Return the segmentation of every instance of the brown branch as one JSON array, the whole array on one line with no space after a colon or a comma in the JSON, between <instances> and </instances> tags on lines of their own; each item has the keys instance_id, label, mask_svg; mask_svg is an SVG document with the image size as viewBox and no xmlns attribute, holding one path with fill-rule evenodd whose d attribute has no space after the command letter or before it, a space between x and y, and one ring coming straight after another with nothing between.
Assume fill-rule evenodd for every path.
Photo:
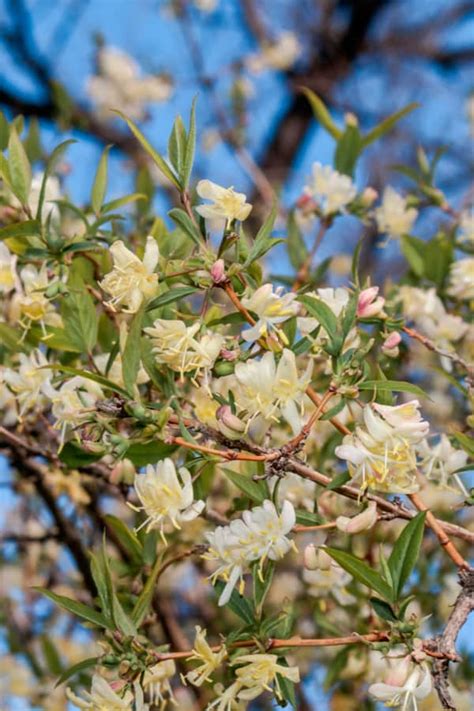
<instances>
[{"instance_id":1,"label":"brown branch","mask_svg":"<svg viewBox=\"0 0 474 711\"><path fill-rule=\"evenodd\" d=\"M416 340L429 350L438 354L439 356L447 358L465 369L468 375L468 380L471 385L474 381L474 365L467 362L455 351L451 352L440 348L432 341L427 337L420 333L414 328L403 326L402 329L408 336Z\"/></svg>"},{"instance_id":2,"label":"brown branch","mask_svg":"<svg viewBox=\"0 0 474 711\"><path fill-rule=\"evenodd\" d=\"M459 575L461 590L457 598L442 634L434 639L425 642L425 651L435 658L432 667L432 675L435 687L442 706L446 710L456 711L456 707L453 703L449 688L449 661L461 661L456 649L456 642L460 631L466 622L470 614L474 609L474 571L460 570Z\"/></svg>"}]
</instances>

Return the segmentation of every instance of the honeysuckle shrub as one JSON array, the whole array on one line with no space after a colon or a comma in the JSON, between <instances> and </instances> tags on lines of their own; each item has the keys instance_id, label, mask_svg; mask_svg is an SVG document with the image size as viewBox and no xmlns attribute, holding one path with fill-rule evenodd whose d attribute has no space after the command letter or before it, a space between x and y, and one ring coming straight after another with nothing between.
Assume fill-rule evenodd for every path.
<instances>
[{"instance_id":1,"label":"honeysuckle shrub","mask_svg":"<svg viewBox=\"0 0 474 711\"><path fill-rule=\"evenodd\" d=\"M324 688L342 708L372 708L376 702L403 708L435 708L434 681L444 706L467 708L472 666L466 656L452 676L450 693L442 677L454 653L442 633L457 595L473 596L468 559L473 540L469 470L473 366L474 224L470 211L453 207L435 183L438 157L418 150L417 168L398 167L411 181L403 195L388 184L381 194L353 178L360 155L415 107L409 106L363 135L353 114L339 127L315 94L305 91L317 118L335 141L334 165L314 164L311 175L301 181L301 196L289 211L276 202L257 229L246 194L194 176L195 104L186 125L179 117L171 129L167 157L160 155L132 121L141 115L122 116L177 200L167 215L155 215L151 194L139 191L109 201L107 194L108 150L101 154L87 206L72 204L59 179L58 166L68 152L68 140L41 161L21 118L1 125L0 357L1 445L14 470L24 525L10 522L18 532L19 554L5 572L20 564L22 599L12 596L3 621L10 650L5 669L12 680L5 693L27 696L35 708L66 708L66 703L93 711L180 708L237 709L269 707L270 700L300 708L301 681L324 668ZM364 236L349 261L336 253L321 263L317 249L336 223L349 214L381 242L397 241L404 267L378 284L363 272ZM272 249L284 244L290 261L285 276L273 277ZM417 234L417 222L426 214L437 230L422 240ZM27 637L18 633L19 609L33 620Z\"/></svg>"}]
</instances>

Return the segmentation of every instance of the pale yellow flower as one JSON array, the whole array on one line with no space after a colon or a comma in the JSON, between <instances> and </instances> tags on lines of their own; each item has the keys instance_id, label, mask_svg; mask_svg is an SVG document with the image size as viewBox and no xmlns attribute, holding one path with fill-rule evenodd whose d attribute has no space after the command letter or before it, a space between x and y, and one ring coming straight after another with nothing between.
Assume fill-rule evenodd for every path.
<instances>
[{"instance_id":1,"label":"pale yellow flower","mask_svg":"<svg viewBox=\"0 0 474 711\"><path fill-rule=\"evenodd\" d=\"M235 192L233 187L225 188L218 185L209 180L200 180L197 185L196 190L200 198L212 201L212 204L207 204L196 207L196 211L204 218L209 219L225 220L229 222L236 220L242 221L246 219L250 213L253 206L246 202L246 194Z\"/></svg>"},{"instance_id":2,"label":"pale yellow flower","mask_svg":"<svg viewBox=\"0 0 474 711\"><path fill-rule=\"evenodd\" d=\"M137 312L143 301L150 298L156 293L158 285L158 275L154 273L159 259L159 250L157 242L151 235L147 238L143 260L141 260L125 246L122 240L115 241L110 248L113 260L113 268L100 283L101 288L112 297L109 301L109 305L130 313Z\"/></svg>"},{"instance_id":3,"label":"pale yellow flower","mask_svg":"<svg viewBox=\"0 0 474 711\"><path fill-rule=\"evenodd\" d=\"M382 199L382 205L375 210L375 215L377 224L379 231L393 237L399 237L405 234L409 234L417 217L418 212L415 208L407 206L407 200L399 194L389 185L384 191Z\"/></svg>"},{"instance_id":4,"label":"pale yellow flower","mask_svg":"<svg viewBox=\"0 0 474 711\"><path fill-rule=\"evenodd\" d=\"M297 684L300 680L299 669L296 667L288 667L278 663L278 656L271 654L247 654L239 657L233 663L233 665L244 664L244 666L239 666L236 670L237 681L244 687L238 694L238 698L242 700L252 700L256 698L265 691L275 692L279 699L283 699L278 676Z\"/></svg>"},{"instance_id":5,"label":"pale yellow flower","mask_svg":"<svg viewBox=\"0 0 474 711\"><path fill-rule=\"evenodd\" d=\"M4 242L0 242L0 293L6 294L15 287L16 277L16 273L15 269L17 260L16 255L11 254L8 248Z\"/></svg>"},{"instance_id":6,"label":"pale yellow flower","mask_svg":"<svg viewBox=\"0 0 474 711\"><path fill-rule=\"evenodd\" d=\"M113 690L106 680L97 674L93 674L91 691L83 694L83 698L79 697L68 688L66 691L67 698L78 708L88 711L132 711L133 696L132 692L127 691L121 696Z\"/></svg>"},{"instance_id":7,"label":"pale yellow flower","mask_svg":"<svg viewBox=\"0 0 474 711\"><path fill-rule=\"evenodd\" d=\"M202 628L196 625L196 632L194 646L191 656L186 661L199 661L199 666L187 673L185 678L192 684L199 687L206 681L210 681L211 674L218 668L227 655L226 646L221 646L215 653L209 645L206 639L206 631L201 629Z\"/></svg>"}]
</instances>

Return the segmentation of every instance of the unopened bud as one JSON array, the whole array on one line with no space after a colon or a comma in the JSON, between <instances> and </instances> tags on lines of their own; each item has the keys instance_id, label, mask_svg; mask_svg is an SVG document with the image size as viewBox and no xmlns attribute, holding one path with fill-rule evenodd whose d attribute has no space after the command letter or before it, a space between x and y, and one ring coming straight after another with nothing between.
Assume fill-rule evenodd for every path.
<instances>
[{"instance_id":1,"label":"unopened bud","mask_svg":"<svg viewBox=\"0 0 474 711\"><path fill-rule=\"evenodd\" d=\"M373 527L377 521L377 506L375 502L370 502L367 508L361 513L351 518L343 516L339 516L336 520L336 525L338 529L346 533L352 534L367 530Z\"/></svg>"},{"instance_id":2,"label":"unopened bud","mask_svg":"<svg viewBox=\"0 0 474 711\"><path fill-rule=\"evenodd\" d=\"M304 215L309 215L317 210L317 204L313 198L309 195L304 193L297 199L296 206L299 210L301 210Z\"/></svg>"},{"instance_id":3,"label":"unopened bud","mask_svg":"<svg viewBox=\"0 0 474 711\"><path fill-rule=\"evenodd\" d=\"M360 318L369 318L381 314L385 301L384 297L378 297L379 287L375 286L363 290L359 295L357 309L357 316Z\"/></svg>"},{"instance_id":4,"label":"unopened bud","mask_svg":"<svg viewBox=\"0 0 474 711\"><path fill-rule=\"evenodd\" d=\"M370 187L365 188L361 195L361 199L364 206L367 207L371 207L378 197L379 194L377 190L369 186Z\"/></svg>"},{"instance_id":5,"label":"unopened bud","mask_svg":"<svg viewBox=\"0 0 474 711\"><path fill-rule=\"evenodd\" d=\"M130 485L133 483L136 472L135 466L133 464L129 459L124 459L117 462L111 471L109 477L111 483L115 484L124 483Z\"/></svg>"},{"instance_id":6,"label":"unopened bud","mask_svg":"<svg viewBox=\"0 0 474 711\"><path fill-rule=\"evenodd\" d=\"M240 354L236 351L232 351L227 349L222 349L220 352L220 356L226 361L232 362L236 360Z\"/></svg>"},{"instance_id":7,"label":"unopened bud","mask_svg":"<svg viewBox=\"0 0 474 711\"><path fill-rule=\"evenodd\" d=\"M223 283L227 281L227 277L225 273L225 265L223 259L218 259L213 265L210 270L210 273L213 280L214 284L219 284Z\"/></svg>"},{"instance_id":8,"label":"unopened bud","mask_svg":"<svg viewBox=\"0 0 474 711\"><path fill-rule=\"evenodd\" d=\"M353 113L351 112L347 112L344 117L346 126L357 127L359 124L357 116Z\"/></svg>"},{"instance_id":9,"label":"unopened bud","mask_svg":"<svg viewBox=\"0 0 474 711\"><path fill-rule=\"evenodd\" d=\"M310 544L305 547L303 555L303 559L304 567L309 570L316 570L318 567L318 558L316 546L314 544Z\"/></svg>"},{"instance_id":10,"label":"unopened bud","mask_svg":"<svg viewBox=\"0 0 474 711\"><path fill-rule=\"evenodd\" d=\"M216 414L216 418L218 422L223 424L227 429L234 433L242 434L245 430L245 425L237 416L233 414L231 408L227 405L223 405L217 409Z\"/></svg>"},{"instance_id":11,"label":"unopened bud","mask_svg":"<svg viewBox=\"0 0 474 711\"><path fill-rule=\"evenodd\" d=\"M390 357L397 357L399 353L398 347L402 339L400 334L397 332L392 332L385 340L383 344L381 349L384 354Z\"/></svg>"}]
</instances>

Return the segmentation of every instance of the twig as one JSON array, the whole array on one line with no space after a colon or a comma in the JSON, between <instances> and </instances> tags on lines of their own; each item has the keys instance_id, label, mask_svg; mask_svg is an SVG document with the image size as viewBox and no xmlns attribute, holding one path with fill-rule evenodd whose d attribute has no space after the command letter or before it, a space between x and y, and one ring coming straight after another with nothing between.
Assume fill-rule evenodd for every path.
<instances>
[{"instance_id":1,"label":"twig","mask_svg":"<svg viewBox=\"0 0 474 711\"><path fill-rule=\"evenodd\" d=\"M469 383L472 385L474 381L474 365L469 363L465 360L455 351L451 352L440 348L431 340L411 327L403 326L402 328L403 332L420 343L429 350L436 353L440 356L448 359L462 367L467 372Z\"/></svg>"}]
</instances>

